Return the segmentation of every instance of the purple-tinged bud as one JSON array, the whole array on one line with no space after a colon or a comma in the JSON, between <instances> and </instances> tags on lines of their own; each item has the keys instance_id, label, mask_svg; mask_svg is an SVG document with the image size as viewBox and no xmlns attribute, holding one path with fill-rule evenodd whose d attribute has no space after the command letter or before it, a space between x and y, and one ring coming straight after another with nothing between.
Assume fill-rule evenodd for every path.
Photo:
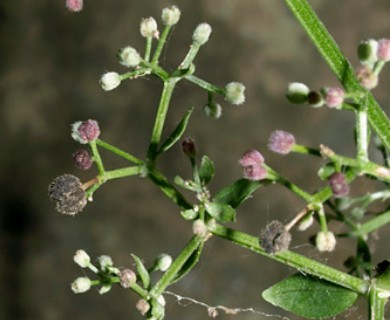
<instances>
[{"instance_id":1,"label":"purple-tinged bud","mask_svg":"<svg viewBox=\"0 0 390 320\"><path fill-rule=\"evenodd\" d=\"M245 93L245 87L242 83L238 82L229 82L225 87L225 100L234 105L239 105L245 102L245 96L244 91Z\"/></svg>"},{"instance_id":2,"label":"purple-tinged bud","mask_svg":"<svg viewBox=\"0 0 390 320\"><path fill-rule=\"evenodd\" d=\"M244 178L249 179L247 180L257 181L265 179L267 176L267 169L265 168L260 164L261 165L256 165L243 167L243 174Z\"/></svg>"},{"instance_id":3,"label":"purple-tinged bud","mask_svg":"<svg viewBox=\"0 0 390 320\"><path fill-rule=\"evenodd\" d=\"M366 41L362 41L358 46L358 47L357 51L359 60L362 65L366 65L371 67L377 60L377 51L378 43L375 39L371 39Z\"/></svg>"},{"instance_id":4,"label":"purple-tinged bud","mask_svg":"<svg viewBox=\"0 0 390 320\"><path fill-rule=\"evenodd\" d=\"M242 157L241 157L239 161L240 165L244 167L258 165L264 163L264 158L260 152L254 149L253 149L244 153Z\"/></svg>"},{"instance_id":5,"label":"purple-tinged bud","mask_svg":"<svg viewBox=\"0 0 390 320\"><path fill-rule=\"evenodd\" d=\"M323 91L325 102L326 105L331 108L340 108L344 100L345 94L344 90L342 88L338 87L333 87L329 88L325 88Z\"/></svg>"},{"instance_id":6,"label":"purple-tinged bud","mask_svg":"<svg viewBox=\"0 0 390 320\"><path fill-rule=\"evenodd\" d=\"M119 86L122 80L120 75L116 72L107 72L101 76L100 81L99 81L103 90L108 91L112 90Z\"/></svg>"},{"instance_id":7,"label":"purple-tinged bud","mask_svg":"<svg viewBox=\"0 0 390 320\"><path fill-rule=\"evenodd\" d=\"M164 8L162 12L162 20L165 25L170 26L176 25L180 19L181 13L180 9L176 6L169 6L171 7Z\"/></svg>"},{"instance_id":8,"label":"purple-tinged bud","mask_svg":"<svg viewBox=\"0 0 390 320\"><path fill-rule=\"evenodd\" d=\"M77 294L86 292L87 291L91 288L91 280L87 277L79 277L71 284L71 288L73 292Z\"/></svg>"},{"instance_id":9,"label":"purple-tinged bud","mask_svg":"<svg viewBox=\"0 0 390 320\"><path fill-rule=\"evenodd\" d=\"M74 12L80 12L83 8L83 0L66 0L66 7L69 11Z\"/></svg>"},{"instance_id":10,"label":"purple-tinged bud","mask_svg":"<svg viewBox=\"0 0 390 320\"><path fill-rule=\"evenodd\" d=\"M331 189L334 197L338 198L347 196L349 193L349 186L344 175L344 174L336 172L329 177L328 182Z\"/></svg>"},{"instance_id":11,"label":"purple-tinged bud","mask_svg":"<svg viewBox=\"0 0 390 320\"><path fill-rule=\"evenodd\" d=\"M143 316L148 312L150 308L150 304L144 299L140 299L136 304L136 308L140 313Z\"/></svg>"},{"instance_id":12,"label":"purple-tinged bud","mask_svg":"<svg viewBox=\"0 0 390 320\"><path fill-rule=\"evenodd\" d=\"M296 141L295 140L295 136L288 132L280 130L277 130L272 132L268 140L268 148L272 151L281 154L286 154L290 153Z\"/></svg>"},{"instance_id":13,"label":"purple-tinged bud","mask_svg":"<svg viewBox=\"0 0 390 320\"><path fill-rule=\"evenodd\" d=\"M127 268L122 270L119 277L120 279L120 284L123 288L127 289L131 287L134 283L135 284L137 279L136 276L135 272L132 270Z\"/></svg>"},{"instance_id":14,"label":"purple-tinged bud","mask_svg":"<svg viewBox=\"0 0 390 320\"><path fill-rule=\"evenodd\" d=\"M77 150L72 156L73 159L76 167L82 170L86 170L90 169L93 163L93 160L89 153L86 149L79 149L81 150Z\"/></svg>"},{"instance_id":15,"label":"purple-tinged bud","mask_svg":"<svg viewBox=\"0 0 390 320\"><path fill-rule=\"evenodd\" d=\"M259 238L260 244L264 251L269 254L273 254L282 251L288 250L291 240L291 234L285 229L284 225L280 222L275 220L268 224L261 232Z\"/></svg>"},{"instance_id":16,"label":"purple-tinged bud","mask_svg":"<svg viewBox=\"0 0 390 320\"><path fill-rule=\"evenodd\" d=\"M361 66L356 72L356 76L361 85L368 90L370 90L374 88L378 85L378 77L372 70L372 69L366 66Z\"/></svg>"},{"instance_id":17,"label":"purple-tinged bud","mask_svg":"<svg viewBox=\"0 0 390 320\"><path fill-rule=\"evenodd\" d=\"M196 149L195 141L191 138L187 138L182 141L181 146L184 153L186 155L191 158L193 158L195 157L197 152Z\"/></svg>"},{"instance_id":18,"label":"purple-tinged bud","mask_svg":"<svg viewBox=\"0 0 390 320\"><path fill-rule=\"evenodd\" d=\"M317 235L315 240L317 249L321 252L329 252L334 251L336 244L336 240L335 236L332 232L328 231L320 231Z\"/></svg>"},{"instance_id":19,"label":"purple-tinged bud","mask_svg":"<svg viewBox=\"0 0 390 320\"><path fill-rule=\"evenodd\" d=\"M305 84L296 82L293 82L288 85L286 96L289 102L296 104L301 104L306 102L307 101L310 90Z\"/></svg>"},{"instance_id":20,"label":"purple-tinged bud","mask_svg":"<svg viewBox=\"0 0 390 320\"><path fill-rule=\"evenodd\" d=\"M52 200L56 202L56 210L61 213L71 215L81 212L86 205L87 201L85 196L85 192L79 178L69 174L64 174L54 179L49 186L49 195Z\"/></svg>"},{"instance_id":21,"label":"purple-tinged bud","mask_svg":"<svg viewBox=\"0 0 390 320\"><path fill-rule=\"evenodd\" d=\"M143 18L140 24L140 32L143 37L153 37L157 39L159 38L159 33L157 24L156 20L152 17L148 17L150 18Z\"/></svg>"},{"instance_id":22,"label":"purple-tinged bud","mask_svg":"<svg viewBox=\"0 0 390 320\"><path fill-rule=\"evenodd\" d=\"M97 121L89 119L89 120L83 122L79 121L73 124L72 125L72 138L82 144L86 144L97 139L99 137L100 133L100 129Z\"/></svg>"},{"instance_id":23,"label":"purple-tinged bud","mask_svg":"<svg viewBox=\"0 0 390 320\"><path fill-rule=\"evenodd\" d=\"M390 39L382 39L378 41L377 54L378 59L385 62L390 61Z\"/></svg>"},{"instance_id":24,"label":"purple-tinged bud","mask_svg":"<svg viewBox=\"0 0 390 320\"><path fill-rule=\"evenodd\" d=\"M307 100L310 106L315 108L322 107L324 103L324 101L323 97L319 92L315 91L310 91L308 95L308 99Z\"/></svg>"}]
</instances>

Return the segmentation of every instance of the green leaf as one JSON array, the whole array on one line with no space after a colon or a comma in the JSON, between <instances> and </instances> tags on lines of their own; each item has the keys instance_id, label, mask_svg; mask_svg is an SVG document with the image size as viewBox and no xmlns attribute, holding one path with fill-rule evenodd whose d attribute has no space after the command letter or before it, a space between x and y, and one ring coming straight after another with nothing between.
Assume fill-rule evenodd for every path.
<instances>
[{"instance_id":1,"label":"green leaf","mask_svg":"<svg viewBox=\"0 0 390 320\"><path fill-rule=\"evenodd\" d=\"M236 217L236 215L235 211L230 205L213 202L205 204L205 208L210 215L217 220L221 222L231 222L235 221Z\"/></svg>"},{"instance_id":2,"label":"green leaf","mask_svg":"<svg viewBox=\"0 0 390 320\"><path fill-rule=\"evenodd\" d=\"M177 282L188 274L198 262L203 248L203 241L199 246L191 255L187 260L180 270L177 274L175 278L172 282L171 284Z\"/></svg>"},{"instance_id":3,"label":"green leaf","mask_svg":"<svg viewBox=\"0 0 390 320\"><path fill-rule=\"evenodd\" d=\"M208 157L206 155L202 157L201 165L199 169L199 177L202 182L206 185L209 184L214 176L214 164L212 160Z\"/></svg>"},{"instance_id":4,"label":"green leaf","mask_svg":"<svg viewBox=\"0 0 390 320\"><path fill-rule=\"evenodd\" d=\"M193 106L192 108L188 110L181 120L177 126L171 134L165 141L161 146L158 152L158 154L160 154L168 150L181 138L184 133L189 121L191 115L194 109Z\"/></svg>"},{"instance_id":5,"label":"green leaf","mask_svg":"<svg viewBox=\"0 0 390 320\"><path fill-rule=\"evenodd\" d=\"M144 288L149 288L150 282L150 277L149 273L145 267L142 261L139 257L134 254L131 254L131 255L135 261L138 274L140 277L143 284Z\"/></svg>"},{"instance_id":6,"label":"green leaf","mask_svg":"<svg viewBox=\"0 0 390 320\"><path fill-rule=\"evenodd\" d=\"M189 221L193 220L197 217L199 213L193 209L186 209L188 210L181 211L181 215L185 220L189 220Z\"/></svg>"},{"instance_id":7,"label":"green leaf","mask_svg":"<svg viewBox=\"0 0 390 320\"><path fill-rule=\"evenodd\" d=\"M232 208L236 208L242 203L250 197L253 192L266 183L267 182L256 181L252 181L245 179L240 179L232 184L220 190L214 198L213 201L223 204L229 204Z\"/></svg>"},{"instance_id":8,"label":"green leaf","mask_svg":"<svg viewBox=\"0 0 390 320\"><path fill-rule=\"evenodd\" d=\"M332 317L346 310L352 306L358 298L358 294L352 291L318 278L299 273L289 277L269 288L262 293L262 297L270 303L301 316L309 318L318 319Z\"/></svg>"}]
</instances>

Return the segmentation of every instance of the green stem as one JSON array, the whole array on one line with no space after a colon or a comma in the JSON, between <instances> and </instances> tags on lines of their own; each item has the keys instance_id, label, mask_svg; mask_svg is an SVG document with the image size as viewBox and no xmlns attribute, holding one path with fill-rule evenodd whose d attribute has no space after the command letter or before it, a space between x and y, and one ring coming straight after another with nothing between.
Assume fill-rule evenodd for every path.
<instances>
[{"instance_id":1,"label":"green stem","mask_svg":"<svg viewBox=\"0 0 390 320\"><path fill-rule=\"evenodd\" d=\"M369 161L368 160L368 144L369 140L368 133L368 121L367 110L365 106L364 102L360 107L356 113L356 118L357 116L356 123L356 133L357 153L357 157L360 161L365 162Z\"/></svg>"},{"instance_id":2,"label":"green stem","mask_svg":"<svg viewBox=\"0 0 390 320\"><path fill-rule=\"evenodd\" d=\"M154 168L155 169L149 170L148 175L151 180L159 187L164 194L181 208L185 210L185 209L189 209L193 207L192 206L184 197L158 170Z\"/></svg>"},{"instance_id":3,"label":"green stem","mask_svg":"<svg viewBox=\"0 0 390 320\"><path fill-rule=\"evenodd\" d=\"M152 59L152 64L155 65L157 64L163 48L165 44L169 33L171 29L171 27L170 25L166 25L161 35L160 36L156 50Z\"/></svg>"},{"instance_id":4,"label":"green stem","mask_svg":"<svg viewBox=\"0 0 390 320\"><path fill-rule=\"evenodd\" d=\"M103 182L105 182L109 180L120 178L137 175L139 175L144 172L142 171L144 170L142 166L132 166L130 167L122 168L105 172L101 178Z\"/></svg>"},{"instance_id":5,"label":"green stem","mask_svg":"<svg viewBox=\"0 0 390 320\"><path fill-rule=\"evenodd\" d=\"M104 166L101 158L96 144L97 144L97 141L95 139L94 141L90 141L89 144L91 148L93 155L94 160L97 166L98 170L100 176L103 176L105 172Z\"/></svg>"},{"instance_id":6,"label":"green stem","mask_svg":"<svg viewBox=\"0 0 390 320\"><path fill-rule=\"evenodd\" d=\"M298 153L304 154L308 154L316 156L321 156L320 151L317 149L312 148L301 145L296 144L292 147L292 151Z\"/></svg>"},{"instance_id":7,"label":"green stem","mask_svg":"<svg viewBox=\"0 0 390 320\"><path fill-rule=\"evenodd\" d=\"M358 235L363 236L367 235L372 232L382 227L390 222L390 210L389 210L377 216L366 222L360 226L358 226L356 231L354 232Z\"/></svg>"},{"instance_id":8,"label":"green stem","mask_svg":"<svg viewBox=\"0 0 390 320\"><path fill-rule=\"evenodd\" d=\"M339 48L336 43L309 4L307 0L284 0L299 22L305 30L325 60L344 86L348 92L366 92L361 87L355 75L352 67ZM367 105L368 111L368 118L371 125L385 146L390 150L390 123L389 119L373 97L371 93L367 93L368 97L368 101Z\"/></svg>"},{"instance_id":9,"label":"green stem","mask_svg":"<svg viewBox=\"0 0 390 320\"><path fill-rule=\"evenodd\" d=\"M373 281L373 284L370 290L369 299L369 319L372 320L381 320L385 319L385 307L388 300L388 296L382 296L382 291L377 289L375 285L375 281Z\"/></svg>"},{"instance_id":10,"label":"green stem","mask_svg":"<svg viewBox=\"0 0 390 320\"><path fill-rule=\"evenodd\" d=\"M148 160L154 161L155 158L158 153L158 145L160 142L163 129L171 97L176 84L178 80L177 78L169 79L164 82L164 86L159 105L154 125L152 133L151 140L148 151L147 156Z\"/></svg>"},{"instance_id":11,"label":"green stem","mask_svg":"<svg viewBox=\"0 0 390 320\"><path fill-rule=\"evenodd\" d=\"M205 81L191 74L192 75L186 75L185 78L186 79L191 82L208 91L209 92L217 93L224 96L225 94L225 90L212 84Z\"/></svg>"},{"instance_id":12,"label":"green stem","mask_svg":"<svg viewBox=\"0 0 390 320\"><path fill-rule=\"evenodd\" d=\"M175 259L170 267L164 274L160 279L154 286L150 292L150 297L158 298L164 291L175 279L187 261L190 257L198 248L201 244L203 240L200 236L193 236L184 248L180 253L179 256Z\"/></svg>"},{"instance_id":13,"label":"green stem","mask_svg":"<svg viewBox=\"0 0 390 320\"><path fill-rule=\"evenodd\" d=\"M99 139L97 139L96 142L97 145L131 162L139 165L143 164L143 161L136 157L110 144Z\"/></svg>"},{"instance_id":14,"label":"green stem","mask_svg":"<svg viewBox=\"0 0 390 320\"><path fill-rule=\"evenodd\" d=\"M290 251L285 251L279 252L273 255L267 253L260 247L258 238L245 233L221 226L221 225L215 225L209 226L209 230L215 235L230 241L240 246L248 249L256 253L266 256L271 259L282 263L292 267L305 274L309 274L320 278L349 289L363 295L367 294L369 290L370 284L369 282L340 271L332 267L325 265L314 260Z\"/></svg>"},{"instance_id":15,"label":"green stem","mask_svg":"<svg viewBox=\"0 0 390 320\"><path fill-rule=\"evenodd\" d=\"M152 43L152 41L153 37L151 36L147 36L146 38L146 42L145 53L144 58L145 62L149 62L150 58Z\"/></svg>"},{"instance_id":16,"label":"green stem","mask_svg":"<svg viewBox=\"0 0 390 320\"><path fill-rule=\"evenodd\" d=\"M200 46L195 44L190 45L190 49L187 54L183 61L181 63L179 67L179 69L188 69L195 58L200 48Z\"/></svg>"}]
</instances>

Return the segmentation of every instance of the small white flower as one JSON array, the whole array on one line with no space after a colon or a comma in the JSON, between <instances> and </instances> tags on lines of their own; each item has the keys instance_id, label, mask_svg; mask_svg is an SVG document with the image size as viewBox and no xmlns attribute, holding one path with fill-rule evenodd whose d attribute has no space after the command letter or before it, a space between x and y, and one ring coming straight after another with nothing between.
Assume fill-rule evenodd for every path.
<instances>
[{"instance_id":1,"label":"small white flower","mask_svg":"<svg viewBox=\"0 0 390 320\"><path fill-rule=\"evenodd\" d=\"M83 293L89 290L91 286L91 281L89 278L85 277L79 277L71 284L71 288L73 292L77 294L79 293Z\"/></svg>"},{"instance_id":2,"label":"small white flower","mask_svg":"<svg viewBox=\"0 0 390 320\"><path fill-rule=\"evenodd\" d=\"M193 234L198 236L202 238L206 238L209 232L208 233L208 229L205 223L200 219L198 219L193 222L192 227Z\"/></svg>"},{"instance_id":3,"label":"small white flower","mask_svg":"<svg viewBox=\"0 0 390 320\"><path fill-rule=\"evenodd\" d=\"M77 250L73 258L74 262L80 266L81 268L85 268L89 266L90 262L90 258L88 254L83 250L79 249L81 250Z\"/></svg>"},{"instance_id":4,"label":"small white flower","mask_svg":"<svg viewBox=\"0 0 390 320\"><path fill-rule=\"evenodd\" d=\"M102 255L97 258L97 261L99 265L101 270L105 270L113 266L113 261L111 257L107 255Z\"/></svg>"},{"instance_id":5,"label":"small white flower","mask_svg":"<svg viewBox=\"0 0 390 320\"><path fill-rule=\"evenodd\" d=\"M121 82L121 78L119 74L115 72L108 72L104 74L103 75L100 80L101 88L102 86L103 90L108 91L112 90L119 86Z\"/></svg>"},{"instance_id":6,"label":"small white flower","mask_svg":"<svg viewBox=\"0 0 390 320\"><path fill-rule=\"evenodd\" d=\"M142 60L141 56L139 54L135 48L128 46L120 50L119 55L119 63L127 67L135 67L139 65Z\"/></svg>"},{"instance_id":7,"label":"small white flower","mask_svg":"<svg viewBox=\"0 0 390 320\"><path fill-rule=\"evenodd\" d=\"M244 96L245 87L242 83L238 82L231 82L226 85L225 90L226 90L225 95L225 99L230 103L235 105L239 105L245 102L245 94Z\"/></svg>"},{"instance_id":8,"label":"small white flower","mask_svg":"<svg viewBox=\"0 0 390 320\"><path fill-rule=\"evenodd\" d=\"M164 8L162 14L162 20L165 25L170 26L177 24L180 18L181 13L178 7L176 6L172 6L170 7Z\"/></svg>"},{"instance_id":9,"label":"small white flower","mask_svg":"<svg viewBox=\"0 0 390 320\"><path fill-rule=\"evenodd\" d=\"M194 31L192 37L194 44L196 44L200 46L205 44L209 39L212 29L210 25L206 23L202 23L198 25Z\"/></svg>"},{"instance_id":10,"label":"small white flower","mask_svg":"<svg viewBox=\"0 0 390 320\"><path fill-rule=\"evenodd\" d=\"M336 240L335 236L332 232L328 231L321 231L317 234L316 239L316 245L317 249L321 252L330 252L334 250L336 245Z\"/></svg>"},{"instance_id":11,"label":"small white flower","mask_svg":"<svg viewBox=\"0 0 390 320\"><path fill-rule=\"evenodd\" d=\"M204 110L207 116L211 117L215 119L219 119L222 115L222 108L220 104L211 102L206 105L205 104Z\"/></svg>"},{"instance_id":12,"label":"small white flower","mask_svg":"<svg viewBox=\"0 0 390 320\"><path fill-rule=\"evenodd\" d=\"M166 254L162 253L164 254L160 254L157 259L157 266L160 271L165 272L170 266L172 262L172 258L170 255Z\"/></svg>"},{"instance_id":13,"label":"small white flower","mask_svg":"<svg viewBox=\"0 0 390 320\"><path fill-rule=\"evenodd\" d=\"M142 19L140 26L140 32L143 37L151 37L158 38L159 35L158 28L156 20L152 17L148 17L150 18L146 18Z\"/></svg>"}]
</instances>

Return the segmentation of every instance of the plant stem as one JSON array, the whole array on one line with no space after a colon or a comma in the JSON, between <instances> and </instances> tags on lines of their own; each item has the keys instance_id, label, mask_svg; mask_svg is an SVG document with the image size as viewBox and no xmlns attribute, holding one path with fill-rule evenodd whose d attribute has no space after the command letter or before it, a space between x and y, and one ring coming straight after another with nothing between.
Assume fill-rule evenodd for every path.
<instances>
[{"instance_id":1,"label":"plant stem","mask_svg":"<svg viewBox=\"0 0 390 320\"><path fill-rule=\"evenodd\" d=\"M96 142L97 145L131 162L139 165L143 164L143 161L136 157L110 144L99 139L97 139Z\"/></svg>"},{"instance_id":2,"label":"plant stem","mask_svg":"<svg viewBox=\"0 0 390 320\"><path fill-rule=\"evenodd\" d=\"M147 36L146 38L146 42L145 53L144 58L145 62L149 62L150 58L152 43L152 38L154 37L150 36Z\"/></svg>"},{"instance_id":3,"label":"plant stem","mask_svg":"<svg viewBox=\"0 0 390 320\"><path fill-rule=\"evenodd\" d=\"M167 113L169 106L170 101L173 91L178 80L177 78L171 78L163 82L164 86L159 105L154 125L152 133L151 140L148 151L147 156L148 160L153 161L158 153L158 144L160 143L162 132L164 126Z\"/></svg>"},{"instance_id":4,"label":"plant stem","mask_svg":"<svg viewBox=\"0 0 390 320\"><path fill-rule=\"evenodd\" d=\"M362 103L356 113L356 118L357 116L356 123L356 132L357 154L357 158L363 163L368 161L368 143L369 139L368 136L368 130L367 109L364 102Z\"/></svg>"},{"instance_id":5,"label":"plant stem","mask_svg":"<svg viewBox=\"0 0 390 320\"><path fill-rule=\"evenodd\" d=\"M140 174L144 171L142 166L132 166L130 167L122 168L105 172L102 177L102 181L105 182L108 180L112 180L113 179L126 177Z\"/></svg>"},{"instance_id":6,"label":"plant stem","mask_svg":"<svg viewBox=\"0 0 390 320\"><path fill-rule=\"evenodd\" d=\"M385 307L388 300L388 296L382 296L381 293L382 293L380 289L378 290L375 285L375 281L373 281L373 284L370 290L369 299L369 319L372 320L383 320L385 315Z\"/></svg>"},{"instance_id":7,"label":"plant stem","mask_svg":"<svg viewBox=\"0 0 390 320\"><path fill-rule=\"evenodd\" d=\"M171 266L154 286L150 292L150 297L158 298L164 291L174 280L184 265L190 257L195 251L199 247L203 240L200 236L193 236L184 248L180 253L178 257L174 260Z\"/></svg>"},{"instance_id":8,"label":"plant stem","mask_svg":"<svg viewBox=\"0 0 390 320\"><path fill-rule=\"evenodd\" d=\"M95 139L94 141L90 141L89 144L91 148L93 155L94 160L97 166L98 170L100 176L103 176L105 172L104 166L101 158L97 147L96 144L97 143Z\"/></svg>"},{"instance_id":9,"label":"plant stem","mask_svg":"<svg viewBox=\"0 0 390 320\"><path fill-rule=\"evenodd\" d=\"M390 210L381 214L359 226L358 224L357 229L354 233L357 235L364 236L382 227L390 222Z\"/></svg>"},{"instance_id":10,"label":"plant stem","mask_svg":"<svg viewBox=\"0 0 390 320\"><path fill-rule=\"evenodd\" d=\"M216 86L201 79L193 75L186 75L185 78L186 79L191 82L208 91L209 92L217 93L224 96L225 94L225 90Z\"/></svg>"},{"instance_id":11,"label":"plant stem","mask_svg":"<svg viewBox=\"0 0 390 320\"><path fill-rule=\"evenodd\" d=\"M305 274L309 274L320 278L349 289L363 295L367 294L369 290L370 284L369 282L353 276L321 263L298 254L291 251L285 251L279 252L273 255L267 253L260 247L258 238L245 233L221 226L217 224L209 227L209 230L215 235L228 240L242 247L249 249L254 252L292 267Z\"/></svg>"},{"instance_id":12,"label":"plant stem","mask_svg":"<svg viewBox=\"0 0 390 320\"><path fill-rule=\"evenodd\" d=\"M305 30L325 60L347 90L351 92L366 92L366 90L362 89L355 75L352 67L339 48L336 43L309 4L307 0L284 0L299 22ZM385 146L390 150L390 123L389 119L369 91L367 94L367 108L369 122Z\"/></svg>"},{"instance_id":13,"label":"plant stem","mask_svg":"<svg viewBox=\"0 0 390 320\"><path fill-rule=\"evenodd\" d=\"M169 33L171 29L171 26L167 25L166 25L161 35L160 36L156 50L152 59L152 64L156 65L161 54L162 50L164 46Z\"/></svg>"}]
</instances>

